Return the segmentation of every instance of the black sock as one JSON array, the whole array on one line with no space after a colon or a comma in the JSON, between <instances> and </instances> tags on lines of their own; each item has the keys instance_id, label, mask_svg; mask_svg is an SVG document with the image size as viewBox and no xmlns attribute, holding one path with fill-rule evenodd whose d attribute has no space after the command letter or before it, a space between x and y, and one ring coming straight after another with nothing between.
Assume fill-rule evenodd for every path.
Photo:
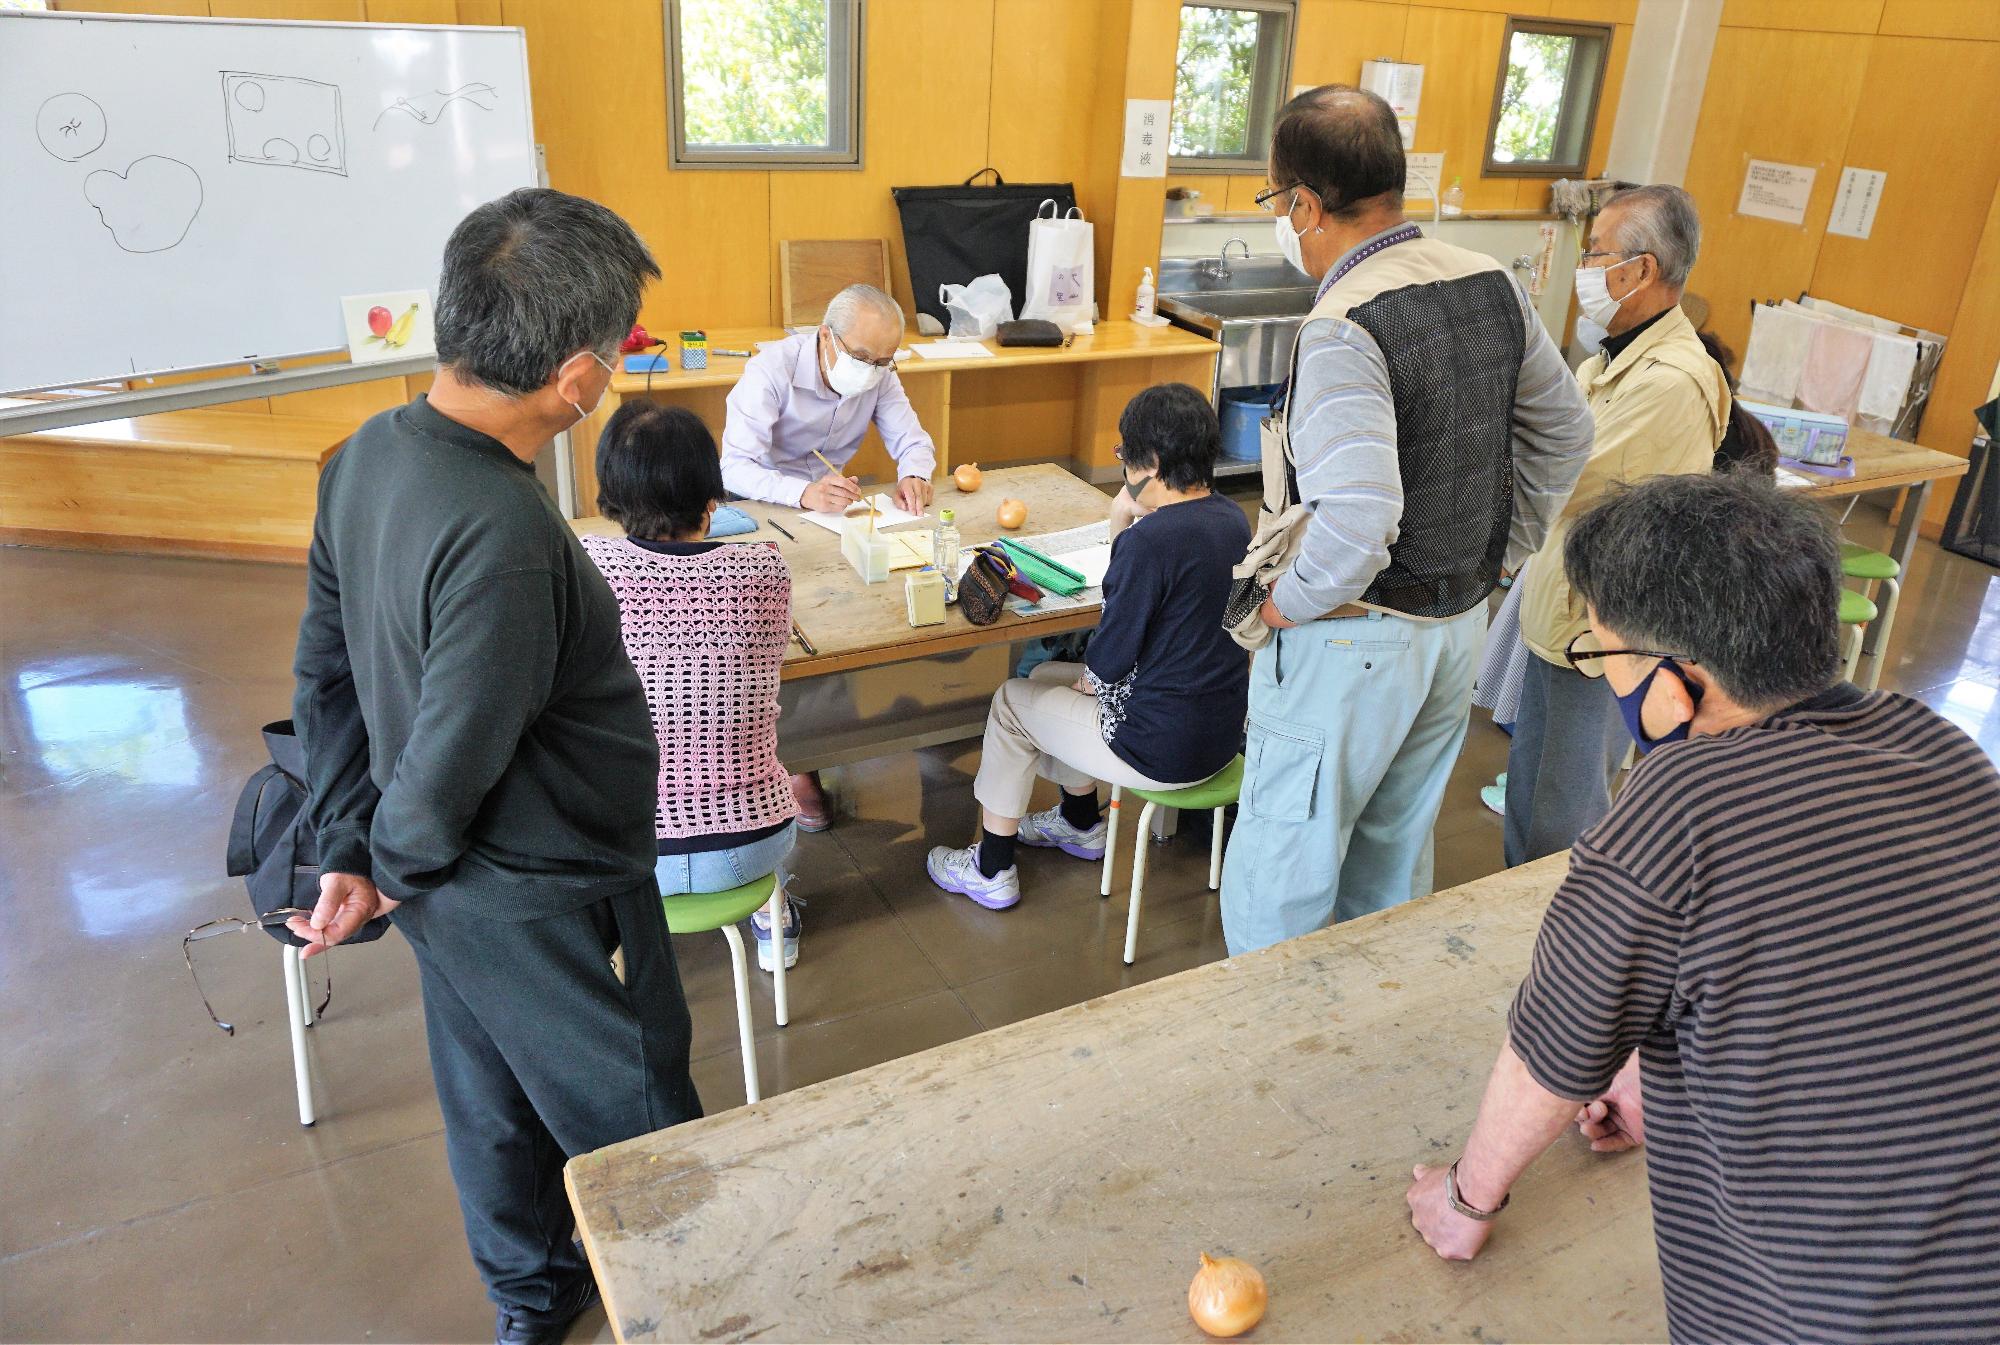
<instances>
[{"instance_id":1,"label":"black sock","mask_svg":"<svg viewBox=\"0 0 2000 1345\"><path fill-rule=\"evenodd\" d=\"M1094 787L1088 792L1076 795L1065 790L1061 793L1061 814L1064 820L1079 830L1087 830L1096 825L1101 816L1100 807L1097 791Z\"/></svg>"},{"instance_id":2,"label":"black sock","mask_svg":"<svg viewBox=\"0 0 2000 1345\"><path fill-rule=\"evenodd\" d=\"M992 878L1015 864L1015 835L998 836L988 832L982 834L976 858L982 876Z\"/></svg>"}]
</instances>

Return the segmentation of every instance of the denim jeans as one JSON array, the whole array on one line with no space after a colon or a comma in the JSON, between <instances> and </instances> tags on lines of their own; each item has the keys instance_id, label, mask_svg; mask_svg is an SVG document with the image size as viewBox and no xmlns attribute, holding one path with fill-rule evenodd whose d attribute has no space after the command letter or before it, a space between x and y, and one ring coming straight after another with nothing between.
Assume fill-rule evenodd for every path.
<instances>
[{"instance_id":1,"label":"denim jeans","mask_svg":"<svg viewBox=\"0 0 2000 1345\"><path fill-rule=\"evenodd\" d=\"M796 843L796 824L792 824L766 838L730 849L658 857L656 874L662 896L723 892L778 872Z\"/></svg>"},{"instance_id":2,"label":"denim jeans","mask_svg":"<svg viewBox=\"0 0 2000 1345\"><path fill-rule=\"evenodd\" d=\"M1444 621L1421 621L1376 614L1315 621L1278 632L1253 662L1245 772L1237 823L1228 841L1220 908L1227 946L1233 956L1426 895L1432 885L1432 831L1448 780L1465 737L1487 615L1483 604Z\"/></svg>"}]
</instances>

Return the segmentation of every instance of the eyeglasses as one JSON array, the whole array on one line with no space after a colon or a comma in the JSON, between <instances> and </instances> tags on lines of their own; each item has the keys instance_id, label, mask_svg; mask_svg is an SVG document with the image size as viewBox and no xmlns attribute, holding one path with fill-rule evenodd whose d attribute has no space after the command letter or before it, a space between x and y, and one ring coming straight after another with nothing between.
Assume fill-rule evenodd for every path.
<instances>
[{"instance_id":1,"label":"eyeglasses","mask_svg":"<svg viewBox=\"0 0 2000 1345\"><path fill-rule=\"evenodd\" d=\"M1573 638L1564 649L1564 658L1574 670L1581 671L1581 664L1587 661L1615 656L1645 657L1663 659L1672 659L1680 664L1697 665L1699 661L1688 655L1641 649L1620 649L1580 650L1576 648L1580 641L1594 636L1594 631L1587 629Z\"/></svg>"},{"instance_id":2,"label":"eyeglasses","mask_svg":"<svg viewBox=\"0 0 2000 1345\"><path fill-rule=\"evenodd\" d=\"M1287 192L1295 192L1299 190L1313 191L1315 195L1319 195L1317 190L1302 182L1294 182L1286 185L1271 187L1257 194L1253 199L1253 204L1268 213L1279 213L1272 203L1276 198ZM1295 201L1283 212L1288 214L1296 205Z\"/></svg>"},{"instance_id":3,"label":"eyeglasses","mask_svg":"<svg viewBox=\"0 0 2000 1345\"><path fill-rule=\"evenodd\" d=\"M194 943L228 933L255 930L265 930L286 924L292 917L311 917L312 911L303 908L283 907L262 914L253 920L230 916L208 921L191 929L182 940L184 960L204 1008L217 1027L233 1037L235 1026L217 1016L200 984L192 959L191 948ZM330 1003L332 992L331 976L329 970L325 996L315 1012L315 1016L322 1014Z\"/></svg>"},{"instance_id":4,"label":"eyeglasses","mask_svg":"<svg viewBox=\"0 0 2000 1345\"><path fill-rule=\"evenodd\" d=\"M889 356L878 360L865 358L855 353L830 326L827 331L841 352L862 363L878 369L886 370L892 368L895 362L894 352Z\"/></svg>"}]
</instances>

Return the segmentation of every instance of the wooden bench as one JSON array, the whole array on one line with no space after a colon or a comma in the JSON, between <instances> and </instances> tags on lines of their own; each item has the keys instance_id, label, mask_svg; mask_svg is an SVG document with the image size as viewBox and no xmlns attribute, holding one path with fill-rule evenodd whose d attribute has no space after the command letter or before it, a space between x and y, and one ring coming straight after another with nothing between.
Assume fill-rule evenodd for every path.
<instances>
[{"instance_id":1,"label":"wooden bench","mask_svg":"<svg viewBox=\"0 0 2000 1345\"><path fill-rule=\"evenodd\" d=\"M319 470L356 426L353 420L220 410L193 410L115 420L0 439L0 542L151 554L223 556L259 560L302 561L309 546Z\"/></svg>"}]
</instances>

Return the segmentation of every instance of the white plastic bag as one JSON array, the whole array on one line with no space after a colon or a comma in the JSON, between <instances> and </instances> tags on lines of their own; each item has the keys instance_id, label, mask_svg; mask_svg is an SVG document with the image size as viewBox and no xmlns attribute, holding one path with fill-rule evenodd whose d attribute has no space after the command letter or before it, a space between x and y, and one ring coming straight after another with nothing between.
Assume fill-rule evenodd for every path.
<instances>
[{"instance_id":1,"label":"white plastic bag","mask_svg":"<svg viewBox=\"0 0 2000 1345\"><path fill-rule=\"evenodd\" d=\"M1058 206L1054 199L1046 199L1035 219L1030 222L1025 300L1021 310L1022 319L1047 319L1069 332L1089 325L1094 317L1094 229L1075 206L1060 218L1052 213Z\"/></svg>"},{"instance_id":2,"label":"white plastic bag","mask_svg":"<svg viewBox=\"0 0 2000 1345\"><path fill-rule=\"evenodd\" d=\"M1011 291L997 273L978 276L969 285L940 285L940 302L944 304L950 319L949 335L951 339L989 340L994 337L1000 324L1014 319Z\"/></svg>"}]
</instances>

